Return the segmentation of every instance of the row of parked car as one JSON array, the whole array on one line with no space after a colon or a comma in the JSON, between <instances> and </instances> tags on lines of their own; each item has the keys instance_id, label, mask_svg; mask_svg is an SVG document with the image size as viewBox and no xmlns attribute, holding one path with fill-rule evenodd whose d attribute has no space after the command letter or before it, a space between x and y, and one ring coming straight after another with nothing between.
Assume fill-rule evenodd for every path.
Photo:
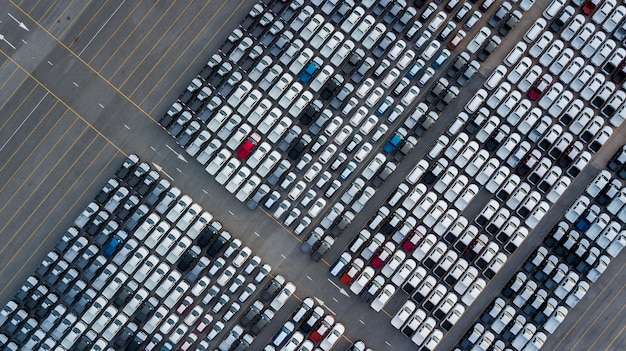
<instances>
[{"instance_id":1,"label":"row of parked car","mask_svg":"<svg viewBox=\"0 0 626 351\"><path fill-rule=\"evenodd\" d=\"M305 181L309 181L320 174L319 181L323 179L328 180L329 176L333 175L329 172L322 172L322 168L329 158L334 156L338 149L336 143L348 141L349 136L353 129L360 126L359 132L353 136L352 141L348 144L344 150L350 152L355 151L355 160L359 160L364 157L367 157L373 147L372 143L367 142L363 143L363 133L366 134L374 128L379 119L377 116L373 116L367 117L368 113L368 108L365 105L357 110L355 115L350 119L350 124L342 128L335 137L335 144L331 144L324 148L323 145L328 141L326 134L330 136L340 128L341 124L341 118L337 117L333 118L324 131L325 134L319 137L316 143L313 144L310 135L300 135L302 132L300 127L295 127L290 129L296 133L292 133L288 140L279 142L278 148L289 149L288 156L295 158L299 157L306 148L312 143L311 150L315 152L323 149L319 157L319 162L313 162L306 172L303 181L296 182L296 172L286 173L287 169L292 166L291 162L287 160L281 160L279 152L269 152L271 145L262 143L257 151L251 155L248 164L261 164L257 170L257 174L261 176L268 174L272 167L279 165L276 170L269 178L269 184L277 184L279 176L285 177L280 187L285 189L290 196L290 199L286 199L282 201L275 212L275 216L283 220L282 215L288 214L284 220L285 224L289 225L293 223L299 226L296 231L298 234L308 226L322 209L325 207L327 200L320 197L315 199L316 194L315 190L311 189L305 192ZM356 92L357 97L350 100L351 102L341 112L348 117L350 112L358 102L357 96L368 97L366 100L366 105L370 106L375 106L376 102L381 99L381 88L373 89L374 79L366 79L361 86ZM225 167L218 175L220 180L227 181L227 174L221 172L235 173L233 180L229 181L230 187L226 185L230 189L236 190L235 185L241 181L250 173L248 168L243 169L243 172L234 172L238 162L233 161L231 167ZM247 184L242 187L237 196L240 200L244 200L255 188L259 184L258 179L252 176ZM315 125L309 130L313 133L319 132L320 128L332 117L332 111L325 109L321 114L317 120ZM391 143L386 145L392 153L396 148L401 149L405 152L410 151L399 147L405 136L400 129L392 138ZM258 192L252 196L252 207L256 206L263 197L268 194L268 184L262 184L259 188ZM440 94L445 104L449 104L458 92L458 89L450 89L447 94L444 89L439 89L440 93L433 95L436 97ZM219 167L226 161L228 155L218 156L214 159L218 162L211 162L207 168L212 172L217 172ZM387 83L389 87L399 76L399 70L394 67L383 81L383 87ZM282 196L278 189L268 195L270 200L265 201L266 208L270 208L276 204L276 198ZM404 112L404 105L400 105L395 107L387 121L394 121ZM296 165L294 171L302 169L311 161L311 154L305 154ZM340 177L347 177L358 166L357 162L347 163ZM181 109L181 103L177 102L164 118L169 124L172 119L172 114L179 113ZM414 50L407 50L399 60L398 66L403 67L401 62L410 62L410 58L415 56ZM381 134L385 132L388 128L385 124L378 128L376 133L372 136L372 141L376 141L380 140ZM380 65L384 68L374 72L374 77L380 77L385 68L389 68L390 62L386 57ZM339 153L336 159L338 165L330 168L338 168L347 158L346 153ZM261 16L264 7L259 5L252 12L251 18ZM426 125L430 125L436 120L437 114L430 113L425 121ZM391 104L382 102L385 105L380 105L377 111L382 113L391 108ZM305 196L300 203L289 211L292 205L293 199L298 199L303 193ZM254 147L255 140L245 143L241 148L249 150ZM199 152L198 143L192 142L191 154ZM362 24L368 26L373 18L371 15L364 18ZM359 17L363 16L363 8L355 8L354 13ZM340 180L338 179L330 183L333 189L340 186ZM206 137L208 132L204 132L198 139L200 142L209 140ZM405 105L411 102L415 97L415 92L411 94L411 100L401 99ZM207 147L212 153L218 150L214 147L217 143L209 143L210 148ZM388 55L396 59L400 52L394 53L392 48ZM306 206L311 206L312 203L312 207L306 212L308 216L304 216L299 222L297 219L304 214L307 209ZM330 15L332 7L322 6L322 12L328 10ZM219 59L212 60L211 62L223 62L224 60L218 54ZM400 44L396 47L400 50L403 50L406 44ZM357 59L363 60L363 56L356 51ZM305 7L302 11L306 14L312 10ZM192 84L196 90L201 90L198 84ZM327 197L332 196L333 190L326 192ZM414 119L408 127L412 127L417 123ZM267 158L262 161L258 158L267 154ZM351 86L349 93L355 89L351 84L343 87ZM170 130L172 134L176 135L180 128L174 131ZM209 103L205 109L210 109L214 107ZM351 34L353 37L360 27L358 27ZM414 145L415 140L411 143L405 143L401 145ZM297 17L295 18L290 26L293 27ZM238 38L242 35L235 35L230 38ZM409 78L405 77L403 81L410 82ZM303 75L307 70L306 66L302 71ZM417 114L417 109L413 116L422 117ZM254 113L254 110L248 118L249 120ZM403 87L407 87L407 83L403 83ZM361 147L357 149L356 148L361 142ZM308 119L310 124L314 119ZM339 100L339 107L343 100ZM202 161L209 161L203 157ZM390 167L385 167L384 169L392 168L391 164ZM284 25L279 25L279 27L284 28ZM238 33L243 33L240 28ZM264 65L265 70L269 65ZM297 1L293 3L297 7ZM353 66L347 69L355 69ZM313 106L318 105L314 101ZM380 107L384 107L384 110L380 110ZM207 124L211 127L211 121ZM280 15L282 19L286 16ZM227 62L229 67L233 66ZM305 74L310 75L312 71ZM371 191L367 194L373 195ZM362 125L360 125L361 121L364 121ZM237 146L234 142L232 146ZM304 67L302 64L298 67ZM255 117L251 120L257 120ZM329 128L332 127L332 133ZM423 59L419 59L423 63ZM187 120L186 116L183 120ZM409 63L404 63L405 66ZM259 106L263 105L260 102ZM204 112L199 115L204 115ZM253 139L258 141L258 138ZM270 96L272 91L270 89ZM314 65L309 67L313 68ZM332 105L335 100L330 104ZM340 7L337 11L340 11ZM182 97L180 100L184 100ZM259 157L256 157L257 153ZM376 166L374 163L372 166ZM295 25L299 26L300 24ZM333 88L337 89L338 87Z\"/></svg>"},{"instance_id":2,"label":"row of parked car","mask_svg":"<svg viewBox=\"0 0 626 351\"><path fill-rule=\"evenodd\" d=\"M131 155L80 215L41 264L0 312L0 343L4 349L53 350L87 349L98 350L126 349L131 350L213 349L217 347L221 351L246 349L294 293L295 285L280 275L268 279L272 268L234 237L187 195L183 194L135 155ZM238 317L238 312L250 304L256 308L257 314Z\"/></svg>"},{"instance_id":3,"label":"row of parked car","mask_svg":"<svg viewBox=\"0 0 626 351\"><path fill-rule=\"evenodd\" d=\"M607 170L603 170L586 188L576 201L564 214L564 219L554 226L543 241L482 314L479 319L467 332L460 342L458 350L472 348L487 350L493 347L505 348L509 346L516 350L539 349L547 339L565 319L570 309L575 307L589 289L591 284L597 280L626 244L626 231L622 229L626 187Z\"/></svg>"},{"instance_id":4,"label":"row of parked car","mask_svg":"<svg viewBox=\"0 0 626 351\"><path fill-rule=\"evenodd\" d=\"M418 254L436 256L428 261L431 269L437 264L454 268L453 273L467 271L467 262L480 257L478 270L467 275L478 277L481 269L493 264L496 269L483 270L483 277L490 279L542 218L571 182L607 138L601 133L594 137L594 132L580 133L580 140L575 140L576 134L564 133L547 118L544 126L535 123L541 118L542 110L550 107L540 105L532 111L538 117L531 123L518 125L540 95L541 83L529 83L527 89L528 97L520 105L521 95L518 91L500 96L488 92L499 86L489 77L485 83L485 95L472 98L456 120L430 150L426 159L419 162L389 201L370 222L377 224L382 222L388 227L373 236L366 228L353 243L353 247L367 246L360 256L351 257L359 251L345 251L330 270L336 274L342 273L341 281L354 287L355 294L367 290L364 299L369 302L372 292L387 293L380 290L386 283L394 287L401 287L403 274L388 281L384 274L376 274L381 263L378 255L366 266L372 251L393 261L396 268L405 263L400 271L415 269L416 264L395 246L411 239L402 236L413 232L415 242L427 246L427 251ZM431 345L442 336L441 330L435 329L437 318L425 317L436 304L428 301L428 310L417 308L424 295L418 293L418 301L410 300L398 311L393 321L417 342ZM451 309L459 298L453 293L447 296L443 282L441 289L432 289L446 271L439 267L439 274L422 287L438 302L445 296L442 304L455 320L464 312L462 306ZM473 225L459 215L483 186L488 191L497 195L480 212ZM415 324L416 329L407 328L411 314L420 322ZM430 184L418 181L429 170ZM436 191L427 192L437 178ZM403 222L413 207L418 211ZM510 61L515 55L515 49L506 57ZM440 319L447 316L442 311L437 311ZM467 53L463 61L468 62L472 54ZM399 200L404 205L393 211ZM451 276L450 281L454 284L459 277ZM428 224L420 228L420 219ZM480 277L480 285L485 286L485 280ZM508 104L501 104L506 96ZM416 269L418 276L425 274ZM451 326L446 320L442 325ZM427 234L430 229L435 234Z\"/></svg>"},{"instance_id":5,"label":"row of parked car","mask_svg":"<svg viewBox=\"0 0 626 351\"><path fill-rule=\"evenodd\" d=\"M285 351L308 350L319 349L325 351L331 350L342 336L345 330L344 324L335 321L335 317L331 314L327 313L323 307L317 304L313 298L308 297L303 300L298 308L284 324L280 328L274 336L269 344L265 346L264 351L268 351L281 350Z\"/></svg>"}]
</instances>

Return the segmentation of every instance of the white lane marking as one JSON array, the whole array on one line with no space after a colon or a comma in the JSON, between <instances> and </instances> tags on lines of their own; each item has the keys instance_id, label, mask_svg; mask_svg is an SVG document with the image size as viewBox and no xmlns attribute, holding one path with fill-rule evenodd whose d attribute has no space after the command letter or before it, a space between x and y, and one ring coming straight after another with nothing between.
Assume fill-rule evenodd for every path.
<instances>
[{"instance_id":1,"label":"white lane marking","mask_svg":"<svg viewBox=\"0 0 626 351\"><path fill-rule=\"evenodd\" d=\"M104 108L104 107L101 103L97 104L102 108Z\"/></svg>"},{"instance_id":2,"label":"white lane marking","mask_svg":"<svg viewBox=\"0 0 626 351\"><path fill-rule=\"evenodd\" d=\"M127 0L123 0L109 17L102 25L95 34L89 41L83 49L79 52L78 56L80 56L87 48L93 41L96 37L107 24L120 8L125 2Z\"/></svg>"},{"instance_id":3,"label":"white lane marking","mask_svg":"<svg viewBox=\"0 0 626 351\"><path fill-rule=\"evenodd\" d=\"M208 192L204 189L202 189L203 192L208 195Z\"/></svg>"},{"instance_id":4,"label":"white lane marking","mask_svg":"<svg viewBox=\"0 0 626 351\"><path fill-rule=\"evenodd\" d=\"M392 345L387 341L385 341L386 344L391 347Z\"/></svg>"},{"instance_id":5,"label":"white lane marking","mask_svg":"<svg viewBox=\"0 0 626 351\"><path fill-rule=\"evenodd\" d=\"M258 237L262 237L256 232L253 233Z\"/></svg>"},{"instance_id":6,"label":"white lane marking","mask_svg":"<svg viewBox=\"0 0 626 351\"><path fill-rule=\"evenodd\" d=\"M311 277L307 275L306 277L310 280L312 281L312 278Z\"/></svg>"},{"instance_id":7,"label":"white lane marking","mask_svg":"<svg viewBox=\"0 0 626 351\"><path fill-rule=\"evenodd\" d=\"M29 31L29 30L25 24L21 21L20 21L15 17L9 13L7 11L8 16L14 20L19 26L21 28L27 31Z\"/></svg>"},{"instance_id":8,"label":"white lane marking","mask_svg":"<svg viewBox=\"0 0 626 351\"><path fill-rule=\"evenodd\" d=\"M129 126L125 124L126 125L124 125L126 129L130 130L130 127Z\"/></svg>"},{"instance_id":9,"label":"white lane marking","mask_svg":"<svg viewBox=\"0 0 626 351\"><path fill-rule=\"evenodd\" d=\"M23 39L20 40L25 44L27 44L27 42Z\"/></svg>"},{"instance_id":10,"label":"white lane marking","mask_svg":"<svg viewBox=\"0 0 626 351\"><path fill-rule=\"evenodd\" d=\"M283 259L287 259L287 257L283 254L281 254L281 256Z\"/></svg>"},{"instance_id":11,"label":"white lane marking","mask_svg":"<svg viewBox=\"0 0 626 351\"><path fill-rule=\"evenodd\" d=\"M47 61L49 65L53 66L52 62L50 62L49 60Z\"/></svg>"},{"instance_id":12,"label":"white lane marking","mask_svg":"<svg viewBox=\"0 0 626 351\"><path fill-rule=\"evenodd\" d=\"M13 133L2 146L1 148L0 146L0 151L2 151L11 140L24 124L30 117L38 107L49 94L47 91L44 95L27 116Z\"/></svg>"},{"instance_id":13,"label":"white lane marking","mask_svg":"<svg viewBox=\"0 0 626 351\"><path fill-rule=\"evenodd\" d=\"M332 299L336 302L338 302L338 300L337 299L333 297Z\"/></svg>"},{"instance_id":14,"label":"white lane marking","mask_svg":"<svg viewBox=\"0 0 626 351\"><path fill-rule=\"evenodd\" d=\"M79 85L75 82L73 82L73 85L77 87L79 87Z\"/></svg>"},{"instance_id":15,"label":"white lane marking","mask_svg":"<svg viewBox=\"0 0 626 351\"><path fill-rule=\"evenodd\" d=\"M183 172L178 168L175 169L182 174Z\"/></svg>"},{"instance_id":16,"label":"white lane marking","mask_svg":"<svg viewBox=\"0 0 626 351\"><path fill-rule=\"evenodd\" d=\"M359 319L359 322L364 325L365 325L365 321L364 323L363 321Z\"/></svg>"}]
</instances>

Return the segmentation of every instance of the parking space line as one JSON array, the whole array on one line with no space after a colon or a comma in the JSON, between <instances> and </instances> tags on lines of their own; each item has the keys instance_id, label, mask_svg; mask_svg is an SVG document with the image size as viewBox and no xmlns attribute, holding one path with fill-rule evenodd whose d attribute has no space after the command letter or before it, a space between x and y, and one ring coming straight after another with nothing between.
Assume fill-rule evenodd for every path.
<instances>
[{"instance_id":1,"label":"parking space line","mask_svg":"<svg viewBox=\"0 0 626 351\"><path fill-rule=\"evenodd\" d=\"M35 195L43 183L44 184L48 178L64 159L68 153L76 144L79 140L89 128L84 128L78 137L74 141L65 151L58 160L53 167L37 186L28 196L27 200L31 198L34 193ZM34 166L28 177L24 179L19 187L9 199L5 202L4 206L0 209L0 213L2 213L6 207L10 204L15 196L19 194L24 185L28 184L28 181L32 175L38 171L38 168L45 159L45 157L35 168ZM19 213L22 208L27 204L27 201L23 201L21 205L14 211L12 216L6 221L0 230L0 234L4 232L7 227ZM31 216L36 212L34 210L23 222L21 226L12 234L7 244L12 242L24 225L26 225ZM0 256L7 249L8 245L5 244L0 250ZM88 149L95 139L95 138L83 149L83 153ZM77 157L72 165L76 163L80 157ZM37 208L44 202L42 201ZM58 185L58 182L54 185ZM48 154L52 151L51 149ZM69 171L69 166L67 171Z\"/></svg>"},{"instance_id":2,"label":"parking space line","mask_svg":"<svg viewBox=\"0 0 626 351\"><path fill-rule=\"evenodd\" d=\"M0 254L2 254L13 240L21 231L24 226L28 224L30 219L35 215L37 210L45 203L45 200L49 198L51 192L49 192L39 203L37 207L33 209L30 215L26 218L24 220L22 224L13 234L9 240L2 248L0 251ZM96 139L95 137L83 150L79 156L75 158L72 164L66 170L64 174L60 177L52 188L55 189L58 185L72 169L85 153L93 143ZM30 195L15 212L17 214L24 206L31 197ZM0 229L0 233L4 232L6 225L12 220L15 215L8 221L7 221L4 227ZM71 149L71 146L64 154L62 157L64 158ZM99 155L104 149L103 147L98 154ZM45 182L42 181L37 188ZM66 194L71 190L71 186L66 193ZM31 195L34 193L36 192L32 192ZM72 147L75 145L73 143ZM48 178L48 175L45 177ZM48 173L51 174L52 172ZM61 197L64 198L65 196Z\"/></svg>"},{"instance_id":3,"label":"parking space line","mask_svg":"<svg viewBox=\"0 0 626 351\"><path fill-rule=\"evenodd\" d=\"M149 113L142 109L138 104L133 101L117 87L114 85L86 62L73 51L66 44L61 41L48 30L35 20L27 13L20 8L16 6L13 0L8 0L14 7L24 15L51 38L56 43L68 51L68 53L84 65L101 79L128 102L149 119L158 125L158 121L151 117ZM0 49L0 53L6 56L10 61L16 65L30 77L41 84L32 74L26 70L9 55L4 50ZM71 107L70 110L76 114L87 123L91 126L92 125L81 116L77 114ZM127 155L124 151L118 148L118 149L122 154ZM51 92L52 95L58 98L57 95ZM99 134L109 140L109 139L99 132ZM65 102L61 102L65 105L69 107Z\"/></svg>"},{"instance_id":4,"label":"parking space line","mask_svg":"<svg viewBox=\"0 0 626 351\"><path fill-rule=\"evenodd\" d=\"M18 71L19 71L16 66L13 71L10 75L0 86L0 92L5 87L12 78L14 74ZM0 71L5 68L5 65L11 61L5 60L0 66ZM5 101L2 106L6 105L6 101ZM24 77L25 80L28 77ZM22 84L20 83L18 86L19 86ZM2 108L1 106L0 109Z\"/></svg>"},{"instance_id":5,"label":"parking space line","mask_svg":"<svg viewBox=\"0 0 626 351\"><path fill-rule=\"evenodd\" d=\"M127 0L122 0L122 1L115 9L112 13L106 20L98 29L96 32L88 42L82 49L78 54L80 56L90 45L93 41L109 22L118 11L123 5L126 1Z\"/></svg>"},{"instance_id":6,"label":"parking space line","mask_svg":"<svg viewBox=\"0 0 626 351\"><path fill-rule=\"evenodd\" d=\"M113 79L120 69L121 69L140 46L147 37L169 12L175 2L173 0L167 9L164 10L162 15L156 20L155 20L153 25L145 36L140 39L139 43L135 44L133 49L124 59L121 64L117 64L117 69L110 75L109 79ZM109 57L106 61L104 65L100 68L99 72L103 72L114 57L116 57L118 52L134 34L138 28L140 28L144 20L148 18L148 14L153 10L157 3L155 3L145 14L141 20L133 29L127 36L124 40L118 47ZM121 28L124 23L118 27Z\"/></svg>"},{"instance_id":7,"label":"parking space line","mask_svg":"<svg viewBox=\"0 0 626 351\"><path fill-rule=\"evenodd\" d=\"M614 350L613 345L617 340L618 338L623 336L624 331L626 328L626 323L622 328L611 341L607 347L606 346L605 351L612 350Z\"/></svg>"},{"instance_id":8,"label":"parking space line","mask_svg":"<svg viewBox=\"0 0 626 351\"><path fill-rule=\"evenodd\" d=\"M595 304L597 300L601 298L603 293L610 287L611 287L614 280L619 277L621 278L621 274L622 270L626 267L625 263L615 275L598 294L594 300L589 304L587 308L584 312L580 314L578 319L576 322L560 340L558 344L556 345L554 349L559 349L562 343L567 340L570 333L575 330L578 325L583 319L583 318ZM478 319L478 315L477 317L476 319Z\"/></svg>"},{"instance_id":9,"label":"parking space line","mask_svg":"<svg viewBox=\"0 0 626 351\"><path fill-rule=\"evenodd\" d=\"M97 17L107 3L106 1L103 1L98 9L89 20L81 29L78 34L73 37L68 45L70 46L77 41L77 40L82 34L90 25L93 20ZM68 24L66 28L59 37L63 37L69 29L71 29L75 21L80 18L83 12L88 7L90 3L86 2L84 7L80 11L78 15Z\"/></svg>"},{"instance_id":10,"label":"parking space line","mask_svg":"<svg viewBox=\"0 0 626 351\"><path fill-rule=\"evenodd\" d=\"M18 93L18 89L15 89L12 93L0 106L0 111L4 109L4 108L13 97L15 95ZM5 85L12 79L16 72L23 72L18 68L16 66L16 69L0 87L0 90L4 89ZM28 79L28 75L24 75L23 79L21 81L17 86L19 87ZM6 120L2 127L0 127L1 130L7 122Z\"/></svg>"},{"instance_id":11,"label":"parking space line","mask_svg":"<svg viewBox=\"0 0 626 351\"><path fill-rule=\"evenodd\" d=\"M41 0L37 0L35 3L35 5L30 9L29 13L37 13L35 12L42 13L38 9L40 6L45 9L46 7L48 8L52 5L47 2L43 3L42 2ZM54 4L54 1L51 1L49 2Z\"/></svg>"},{"instance_id":12,"label":"parking space line","mask_svg":"<svg viewBox=\"0 0 626 351\"><path fill-rule=\"evenodd\" d=\"M101 137L105 139L108 143L115 147L119 152L128 157L128 154L121 149L106 136L96 128L87 120L81 115L77 112L67 103L61 99L53 92L49 89L10 56L4 51L0 48L0 53L4 55L15 64L22 70L38 84L42 87L69 110L92 129ZM146 113L135 104L132 101L128 100L135 106L144 114ZM86 63L78 57L76 56L82 63ZM95 72L91 67L87 65L93 72ZM129 98L123 96L127 99Z\"/></svg>"},{"instance_id":13,"label":"parking space line","mask_svg":"<svg viewBox=\"0 0 626 351\"><path fill-rule=\"evenodd\" d=\"M38 149L55 127L58 125L65 115L65 112L57 121L52 128L50 128L44 137L40 139L39 143L32 149L28 155L20 165L19 167L11 176L0 189L0 193L10 184L15 176L20 172L22 168L26 166L31 157L36 153ZM61 141L77 121L76 119L56 141L52 146L48 148L48 152L46 154L36 167L38 167L45 160ZM27 142L29 138L27 137L14 152L9 160L4 164L0 170L1 171L9 164L11 160L18 152L22 150L22 146ZM37 126L31 130L30 136L38 127L45 119L49 114L47 114L41 120ZM26 179L30 178L34 171L33 169ZM0 211L1 213L4 206ZM20 190L18 189L16 192Z\"/></svg>"},{"instance_id":14,"label":"parking space line","mask_svg":"<svg viewBox=\"0 0 626 351\"><path fill-rule=\"evenodd\" d=\"M0 146L0 153L12 139L19 131L21 128L28 120L43 101L49 94L47 92L37 103L28 114L25 118L23 118L20 124L6 140L5 143Z\"/></svg>"},{"instance_id":15,"label":"parking space line","mask_svg":"<svg viewBox=\"0 0 626 351\"><path fill-rule=\"evenodd\" d=\"M42 0L36 0L38 1L34 2L34 6L33 4L32 7L29 11L33 11L31 10L36 7L36 5ZM23 3L22 4L26 1L25 0L21 2Z\"/></svg>"},{"instance_id":16,"label":"parking space line","mask_svg":"<svg viewBox=\"0 0 626 351\"><path fill-rule=\"evenodd\" d=\"M239 9L244 2L240 2L240 3L223 22L224 23L220 26L206 43L190 61L190 63L184 70L185 72L188 71L192 64L195 64L198 60L200 56L205 54L207 48L213 41L217 35ZM161 75L161 78L157 82L146 95L146 97L140 102L140 106L151 95L156 87L160 85L162 80L163 80L178 61L183 55L179 55L165 73ZM170 91L175 87L172 84L161 96L169 98ZM207 26L216 15L220 13L222 6L207 22ZM159 105L157 102L149 113L152 114ZM190 44L182 51L186 52ZM201 32L200 31L194 40L190 41L190 43L194 41Z\"/></svg>"},{"instance_id":17,"label":"parking space line","mask_svg":"<svg viewBox=\"0 0 626 351\"><path fill-rule=\"evenodd\" d=\"M32 149L26 158L22 160L22 162L12 175L6 182L0 190L1 193L6 186L6 184L10 183L15 175L26 165L26 163L40 146L56 126L58 125L65 115L65 112L55 123L39 141ZM39 127L47 117L49 114L48 112L39 122L35 127L31 129L30 133L26 136L22 142L11 155L9 159L0 168L1 173L4 169L21 149L27 141L29 141L30 137ZM77 120L76 119L68 129L69 130ZM59 139L55 144L59 142Z\"/></svg>"},{"instance_id":18,"label":"parking space line","mask_svg":"<svg viewBox=\"0 0 626 351\"><path fill-rule=\"evenodd\" d=\"M185 7L171 23L167 29L165 29L159 39L154 42L154 43L142 60L138 62L138 63L133 71L129 73L124 71L126 78L119 86L120 90L124 86L129 79L133 76L136 71L150 54L162 39L174 26L192 4L194 1L189 1ZM135 53L158 25L168 13L170 9L174 4L174 2L172 2L166 11L164 11L159 20L155 21L153 25L148 32L126 57L122 63L118 65L117 69L110 77L112 81L119 71L124 67L126 63ZM141 81L138 86L141 86L146 77L150 74L151 70L144 76L144 80ZM161 54L161 60L165 55L166 54ZM182 33L188 28L186 26ZM128 97L132 96L131 92ZM153 67L157 65L159 61Z\"/></svg>"},{"instance_id":19,"label":"parking space line","mask_svg":"<svg viewBox=\"0 0 626 351\"><path fill-rule=\"evenodd\" d=\"M127 15L117 28L115 30L100 47L93 57L88 63L91 65L94 60L99 57L101 52L110 42L118 33L119 31L137 9L142 2L137 0L135 7L129 11ZM122 43L117 46L117 48L112 55L108 58L104 64L101 69L108 63L118 50L122 48L128 39L136 29L140 27L150 11L155 7L158 2L155 2L149 10L148 10L137 24L133 26L133 30L128 34Z\"/></svg>"},{"instance_id":20,"label":"parking space line","mask_svg":"<svg viewBox=\"0 0 626 351\"><path fill-rule=\"evenodd\" d=\"M51 1L48 8L43 14L40 20L46 17L51 9L58 3ZM71 0L68 5L69 7L75 1L73 0ZM63 13L67 8L67 7L62 11Z\"/></svg>"},{"instance_id":21,"label":"parking space line","mask_svg":"<svg viewBox=\"0 0 626 351\"><path fill-rule=\"evenodd\" d=\"M613 318L613 319L607 324L612 325L618 317L623 317L622 313L626 306L623 306L620 310ZM602 337L606 332L607 331L606 329L602 331L602 332L594 341L590 346L590 349L593 349L593 347ZM624 288L622 288L618 293L618 294L622 292ZM620 332L616 334L619 336L622 333ZM612 339L615 340L615 339L616 338Z\"/></svg>"},{"instance_id":22,"label":"parking space line","mask_svg":"<svg viewBox=\"0 0 626 351\"><path fill-rule=\"evenodd\" d=\"M47 216L43 219L41 221L39 225L23 242L22 246L15 253L0 272L0 276L10 264L17 257L21 250L37 231L45 222L46 219L53 213L57 206L63 202L64 197L62 197L49 212ZM109 164L116 158L119 152L116 149L116 151L106 164L101 169L97 176L93 178L90 184L84 188L83 192L76 199L71 207L74 207L82 198L88 190L104 171L108 169ZM37 254L46 241L51 235L55 234L58 227L63 222L64 218L61 218L45 237L44 240L40 240L40 244L34 249L26 260L27 261L32 260L33 256ZM26 266L22 265L0 291L0 295L4 293L5 291L16 278L21 275L21 273ZM67 189L72 189L76 183L95 161L98 157L93 157L89 166L85 168L83 172L77 177L75 182ZM106 148L102 148L101 152L105 149Z\"/></svg>"},{"instance_id":23,"label":"parking space line","mask_svg":"<svg viewBox=\"0 0 626 351\"><path fill-rule=\"evenodd\" d=\"M11 121L16 112L21 109L22 105L23 105L28 101L29 101L31 96L34 92L37 87L37 85L35 85L31 90L29 93L13 111L8 117L6 121L0 126L0 130L4 129L7 123ZM19 89L16 89L13 93L5 102L0 109L2 109L19 91ZM20 86L25 82L26 78L25 76L25 78L20 84Z\"/></svg>"},{"instance_id":24,"label":"parking space line","mask_svg":"<svg viewBox=\"0 0 626 351\"><path fill-rule=\"evenodd\" d=\"M161 54L160 58L144 76L143 78L129 94L131 98L140 87L142 87L145 81L154 71L175 45L170 45L165 52ZM221 10L228 2L224 1L218 10L206 21L204 25L192 40L190 40L185 48L182 52L185 52L196 40L199 35L221 11ZM212 1L207 1L200 10L197 11L195 15L187 24L176 38L173 43L178 42L188 29L195 21L198 17L211 2ZM138 66L129 74L127 78L120 86L122 89L144 61L143 59ZM166 33L164 33L154 44L146 56L147 58L154 50L162 40ZM159 83L158 81L148 93L147 96L151 93L154 88L159 85L161 80L169 71L169 70L164 74L160 75ZM174 66L183 55L177 55L175 60L170 67ZM189 8L187 7L181 12L181 15ZM145 101L145 97L139 104L140 106ZM173 25L180 18L178 18L171 24Z\"/></svg>"},{"instance_id":25,"label":"parking space line","mask_svg":"<svg viewBox=\"0 0 626 351\"><path fill-rule=\"evenodd\" d=\"M591 330L593 326L598 320L599 318L604 316L604 312L608 309L616 298L620 297L620 293L626 288L625 284L615 295L608 303L604 300L603 305L605 306L595 319L589 324L589 328L581 335L579 333L578 338L578 339L574 345L573 344L572 350L576 349L575 348L584 338ZM598 339L597 338L594 342L595 345L595 343ZM594 305L596 301L594 299ZM622 307L622 311L623 309L625 307ZM586 313L588 311L585 311L585 315Z\"/></svg>"}]
</instances>

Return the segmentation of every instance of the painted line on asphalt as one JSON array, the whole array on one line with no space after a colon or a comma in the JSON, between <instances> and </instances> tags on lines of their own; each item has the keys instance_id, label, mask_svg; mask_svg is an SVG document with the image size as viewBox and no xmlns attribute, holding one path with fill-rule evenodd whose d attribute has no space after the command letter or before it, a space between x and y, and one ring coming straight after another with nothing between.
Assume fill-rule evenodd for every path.
<instances>
[{"instance_id":1,"label":"painted line on asphalt","mask_svg":"<svg viewBox=\"0 0 626 351\"><path fill-rule=\"evenodd\" d=\"M15 135L21 128L24 124L31 116L49 94L49 92L46 92L46 93L33 108L29 114L24 118L20 124L6 141L0 148L0 153L12 139Z\"/></svg>"},{"instance_id":2,"label":"painted line on asphalt","mask_svg":"<svg viewBox=\"0 0 626 351\"><path fill-rule=\"evenodd\" d=\"M101 26L94 35L88 42L85 46L78 54L79 57L89 46L102 30L108 23L126 1L127 0L122 0L122 1L109 17Z\"/></svg>"}]
</instances>

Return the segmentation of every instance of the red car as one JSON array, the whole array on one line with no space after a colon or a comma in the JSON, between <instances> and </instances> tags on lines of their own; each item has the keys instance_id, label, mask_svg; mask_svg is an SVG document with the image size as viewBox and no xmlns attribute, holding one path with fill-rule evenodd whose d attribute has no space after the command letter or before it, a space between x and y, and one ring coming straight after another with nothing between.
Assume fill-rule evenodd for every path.
<instances>
[{"instance_id":1,"label":"red car","mask_svg":"<svg viewBox=\"0 0 626 351\"><path fill-rule=\"evenodd\" d=\"M584 144L580 141L574 141L563 154L559 160L558 159L558 164L562 167L567 167L573 163L573 162L578 156L582 151Z\"/></svg>"},{"instance_id":2,"label":"red car","mask_svg":"<svg viewBox=\"0 0 626 351\"><path fill-rule=\"evenodd\" d=\"M359 258L355 258L353 262L348 269L345 270L345 271L340 278L341 282L346 285L350 285L363 268L364 267L364 263L363 259Z\"/></svg>"},{"instance_id":3,"label":"red car","mask_svg":"<svg viewBox=\"0 0 626 351\"><path fill-rule=\"evenodd\" d=\"M423 238L423 235L419 232L415 231L412 235L407 238L402 244L401 247L406 253L410 253L414 251L415 249L419 244Z\"/></svg>"},{"instance_id":4,"label":"red car","mask_svg":"<svg viewBox=\"0 0 626 351\"><path fill-rule=\"evenodd\" d=\"M315 330L312 332L309 338L315 343L319 343L321 340L328 332L331 329L335 322L334 317L331 315L326 315Z\"/></svg>"},{"instance_id":5,"label":"red car","mask_svg":"<svg viewBox=\"0 0 626 351\"><path fill-rule=\"evenodd\" d=\"M584 14L589 15L593 14L596 10L603 0L586 0L581 9Z\"/></svg>"},{"instance_id":6,"label":"red car","mask_svg":"<svg viewBox=\"0 0 626 351\"><path fill-rule=\"evenodd\" d=\"M261 136L257 133L252 133L244 142L239 148L236 153L236 156L241 159L245 159L249 156L261 139Z\"/></svg>"},{"instance_id":7,"label":"red car","mask_svg":"<svg viewBox=\"0 0 626 351\"><path fill-rule=\"evenodd\" d=\"M611 78L613 82L620 84L626 79L626 60L623 60L618 67L618 69L612 74Z\"/></svg>"},{"instance_id":8,"label":"red car","mask_svg":"<svg viewBox=\"0 0 626 351\"><path fill-rule=\"evenodd\" d=\"M380 269L385 263L393 253L395 249L395 245L391 242L387 242L379 251L378 255L374 256L371 261L370 264L376 269Z\"/></svg>"},{"instance_id":9,"label":"red car","mask_svg":"<svg viewBox=\"0 0 626 351\"><path fill-rule=\"evenodd\" d=\"M533 85L528 92L528 97L533 101L535 101L539 99L549 88L551 84L551 77L547 75L544 75L541 79L534 84Z\"/></svg>"},{"instance_id":10,"label":"red car","mask_svg":"<svg viewBox=\"0 0 626 351\"><path fill-rule=\"evenodd\" d=\"M462 256L467 260L472 260L479 256L482 252L486 246L488 241L486 234L481 234L472 241Z\"/></svg>"}]
</instances>

